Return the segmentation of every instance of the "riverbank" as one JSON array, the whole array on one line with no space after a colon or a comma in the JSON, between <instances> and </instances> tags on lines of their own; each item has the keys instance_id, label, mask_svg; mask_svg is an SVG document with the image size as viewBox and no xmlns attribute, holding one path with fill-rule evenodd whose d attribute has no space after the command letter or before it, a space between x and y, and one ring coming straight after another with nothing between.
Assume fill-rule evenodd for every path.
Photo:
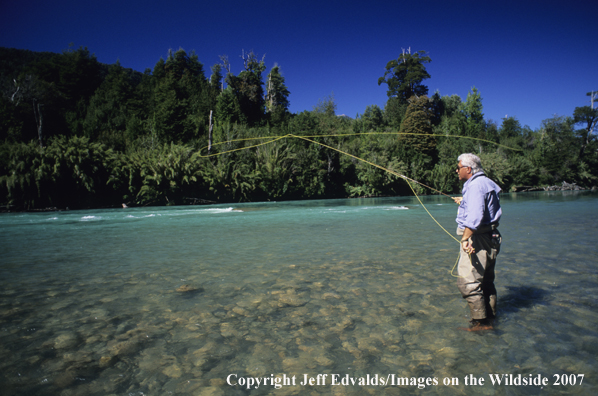
<instances>
[{"instance_id":1,"label":"riverbank","mask_svg":"<svg viewBox=\"0 0 598 396\"><path fill-rule=\"evenodd\" d=\"M136 206L131 204L116 204L112 206L77 208L76 210L113 209L123 208L123 209L147 207L150 206L160 207L177 206L181 207L192 206L205 206L223 204L238 204L241 202L231 202L227 201L219 202L202 199L195 198L191 199L184 199L189 203L178 205L171 203L162 205L158 204L148 205L148 204ZM539 192L542 191L585 191L598 192L598 186L588 187L579 186L575 183L571 183L563 182L562 185L546 186L542 187L524 186L513 186L511 193ZM70 211L69 207L62 208L54 207L27 209L20 208L15 205L2 205L0 208L0 213L14 213L25 212L29 213L44 212L53 212ZM390 198L394 198L409 197L411 196L361 196L359 197L347 197L344 199ZM277 202L295 201L297 200L277 200ZM306 199L298 201L311 201L310 199ZM420 195L424 197L428 195ZM340 199L338 198L330 198L333 199ZM429 196L436 196L435 194Z\"/></svg>"}]
</instances>

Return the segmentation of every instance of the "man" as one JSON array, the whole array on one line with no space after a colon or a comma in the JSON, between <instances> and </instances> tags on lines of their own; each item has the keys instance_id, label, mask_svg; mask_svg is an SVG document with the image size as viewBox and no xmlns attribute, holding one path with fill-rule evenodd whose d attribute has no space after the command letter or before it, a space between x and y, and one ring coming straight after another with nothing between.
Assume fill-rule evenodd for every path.
<instances>
[{"instance_id":1,"label":"man","mask_svg":"<svg viewBox=\"0 0 598 396\"><path fill-rule=\"evenodd\" d=\"M453 198L459 206L456 222L458 223L457 234L461 236L461 247L458 268L458 278L457 285L463 297L468 303L471 314L471 322L470 331L492 329L494 319L496 315L496 290L494 284L494 270L496 257L500 249L501 237L497 228L502 213L499 200L500 187L486 176L482 168L480 158L472 154L463 154L458 157L458 164L457 173L460 181L464 181L462 192L462 198Z\"/></svg>"}]
</instances>

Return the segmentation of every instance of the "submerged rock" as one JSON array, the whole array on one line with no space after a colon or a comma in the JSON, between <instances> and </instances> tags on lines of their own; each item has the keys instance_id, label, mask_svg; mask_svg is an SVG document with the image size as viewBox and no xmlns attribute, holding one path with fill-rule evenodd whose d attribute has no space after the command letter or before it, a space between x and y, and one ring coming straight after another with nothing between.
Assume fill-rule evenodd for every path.
<instances>
[{"instance_id":1,"label":"submerged rock","mask_svg":"<svg viewBox=\"0 0 598 396\"><path fill-rule=\"evenodd\" d=\"M116 360L115 356L102 356L99 361L99 367L101 368L105 368L110 366L113 365Z\"/></svg>"},{"instance_id":2,"label":"submerged rock","mask_svg":"<svg viewBox=\"0 0 598 396\"><path fill-rule=\"evenodd\" d=\"M215 386L210 386L203 388L199 394L197 395L202 396L219 396L224 395L224 391L219 387Z\"/></svg>"},{"instance_id":3,"label":"submerged rock","mask_svg":"<svg viewBox=\"0 0 598 396\"><path fill-rule=\"evenodd\" d=\"M162 370L162 373L169 377L174 378L180 378L183 373L183 372L180 366L176 364L174 364L167 367Z\"/></svg>"},{"instance_id":4,"label":"submerged rock","mask_svg":"<svg viewBox=\"0 0 598 396\"><path fill-rule=\"evenodd\" d=\"M76 373L75 373L71 370L67 370L66 372L60 373L59 373L54 381L54 385L55 385L59 388L65 388L71 385L75 380Z\"/></svg>"},{"instance_id":5,"label":"submerged rock","mask_svg":"<svg viewBox=\"0 0 598 396\"><path fill-rule=\"evenodd\" d=\"M75 333L65 333L60 335L54 340L54 348L57 349L65 349L72 348L78 344L78 339Z\"/></svg>"},{"instance_id":6,"label":"submerged rock","mask_svg":"<svg viewBox=\"0 0 598 396\"><path fill-rule=\"evenodd\" d=\"M285 306L298 307L303 306L309 302L309 298L306 298L305 294L297 294L292 290L287 290L287 292L283 294L282 293L278 295L278 307L287 307Z\"/></svg>"},{"instance_id":7,"label":"submerged rock","mask_svg":"<svg viewBox=\"0 0 598 396\"><path fill-rule=\"evenodd\" d=\"M191 292L195 292L199 291L199 289L193 286L185 284L180 286L176 289L177 292L184 293Z\"/></svg>"},{"instance_id":8,"label":"submerged rock","mask_svg":"<svg viewBox=\"0 0 598 396\"><path fill-rule=\"evenodd\" d=\"M108 349L111 354L111 356L115 357L125 355L132 355L137 353L141 349L141 345L140 340L136 338L133 338L128 340L120 342L113 343L109 343Z\"/></svg>"}]
</instances>

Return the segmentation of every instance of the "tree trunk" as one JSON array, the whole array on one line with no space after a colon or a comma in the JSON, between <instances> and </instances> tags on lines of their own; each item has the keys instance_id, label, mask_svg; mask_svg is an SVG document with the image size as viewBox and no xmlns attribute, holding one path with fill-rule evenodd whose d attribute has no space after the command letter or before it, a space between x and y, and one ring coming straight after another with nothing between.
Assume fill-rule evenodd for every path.
<instances>
[{"instance_id":1,"label":"tree trunk","mask_svg":"<svg viewBox=\"0 0 598 396\"><path fill-rule=\"evenodd\" d=\"M269 78L268 91L269 99L270 103L269 110L272 111L273 105L273 98L271 82L271 78L272 76L270 72Z\"/></svg>"},{"instance_id":2,"label":"tree trunk","mask_svg":"<svg viewBox=\"0 0 598 396\"><path fill-rule=\"evenodd\" d=\"M209 127L208 146L208 155L211 151L212 143L212 133L213 129L212 118L212 110L210 110L209 121Z\"/></svg>"},{"instance_id":3,"label":"tree trunk","mask_svg":"<svg viewBox=\"0 0 598 396\"><path fill-rule=\"evenodd\" d=\"M43 148L43 133L42 135L43 119L42 108L43 104L39 104L36 99L33 99L33 107L34 113L36 120L37 129L39 142L40 144L40 148Z\"/></svg>"}]
</instances>

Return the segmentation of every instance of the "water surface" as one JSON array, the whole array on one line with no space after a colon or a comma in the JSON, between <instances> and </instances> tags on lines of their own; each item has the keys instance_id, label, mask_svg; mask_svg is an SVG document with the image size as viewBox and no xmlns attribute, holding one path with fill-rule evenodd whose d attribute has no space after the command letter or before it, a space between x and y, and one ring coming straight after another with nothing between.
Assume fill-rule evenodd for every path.
<instances>
[{"instance_id":1,"label":"water surface","mask_svg":"<svg viewBox=\"0 0 598 396\"><path fill-rule=\"evenodd\" d=\"M496 264L500 322L495 330L481 334L460 330L469 321L467 305L461 298L451 272L460 246L433 221L415 198L337 200L5 214L0 215L0 387L10 395L181 395L400 394L596 394L598 343L598 270L597 261L598 195L590 193L552 192L502 195L503 248ZM454 234L456 205L444 197L423 197L425 206L440 224ZM296 386L229 386L226 381L231 373L238 378L296 376ZM491 385L490 373L548 377L549 386ZM438 384L372 385L376 378L438 379ZM325 385L301 386L304 375L328 374ZM370 379L370 384L331 385L332 373L341 378ZM575 376L576 385L554 386L555 375ZM486 378L484 385L466 386L463 379L469 375ZM445 387L443 378L460 381Z\"/></svg>"}]
</instances>

